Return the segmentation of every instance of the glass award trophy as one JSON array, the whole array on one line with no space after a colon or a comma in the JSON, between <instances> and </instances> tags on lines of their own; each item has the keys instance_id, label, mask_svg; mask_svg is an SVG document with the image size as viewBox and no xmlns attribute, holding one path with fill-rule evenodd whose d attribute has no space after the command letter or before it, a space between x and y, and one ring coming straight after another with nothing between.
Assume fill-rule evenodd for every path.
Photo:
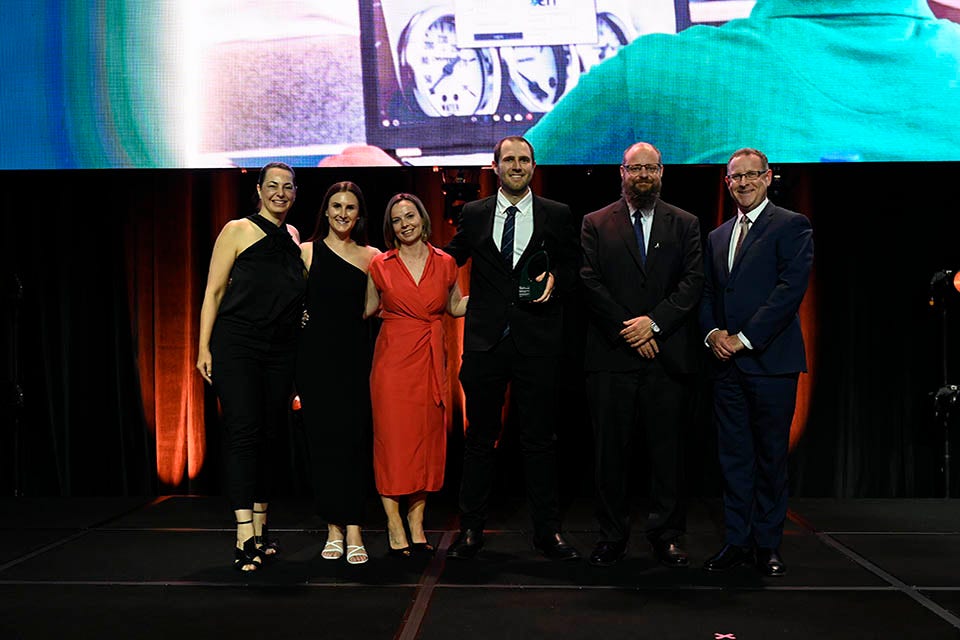
<instances>
[{"instance_id":1,"label":"glass award trophy","mask_svg":"<svg viewBox=\"0 0 960 640\"><path fill-rule=\"evenodd\" d=\"M528 260L523 264L520 273L518 290L519 300L523 302L529 302L540 298L543 294L546 288L548 277L544 277L539 283L535 280L539 275L548 271L550 266L548 254L545 250L539 250L530 256Z\"/></svg>"}]
</instances>

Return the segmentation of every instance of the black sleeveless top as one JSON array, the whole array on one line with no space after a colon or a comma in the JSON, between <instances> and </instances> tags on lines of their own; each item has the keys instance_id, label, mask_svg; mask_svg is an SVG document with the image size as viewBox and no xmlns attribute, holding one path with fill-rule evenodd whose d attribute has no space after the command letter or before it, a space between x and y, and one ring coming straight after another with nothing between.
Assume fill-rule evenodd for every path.
<instances>
[{"instance_id":1,"label":"black sleeveless top","mask_svg":"<svg viewBox=\"0 0 960 640\"><path fill-rule=\"evenodd\" d=\"M279 228L258 213L246 217L267 234L236 256L217 315L217 323L224 322L236 327L261 330L273 329L276 335L290 335L299 327L306 284L306 274L299 248L282 224Z\"/></svg>"},{"instance_id":2,"label":"black sleeveless top","mask_svg":"<svg viewBox=\"0 0 960 640\"><path fill-rule=\"evenodd\" d=\"M335 253L321 238L313 242L314 249L306 296L306 309L310 317L301 335L301 352L308 359L314 358L313 367L325 367L319 357L332 364L331 374L344 368L358 366L362 372L360 381L368 377L372 352L369 331L369 322L363 319L367 284L367 274Z\"/></svg>"}]
</instances>

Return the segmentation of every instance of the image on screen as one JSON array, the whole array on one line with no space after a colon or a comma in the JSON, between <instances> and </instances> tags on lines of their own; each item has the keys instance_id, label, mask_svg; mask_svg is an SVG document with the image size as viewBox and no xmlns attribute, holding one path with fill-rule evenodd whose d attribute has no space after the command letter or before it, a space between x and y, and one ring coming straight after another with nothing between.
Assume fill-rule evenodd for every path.
<instances>
[{"instance_id":1,"label":"image on screen","mask_svg":"<svg viewBox=\"0 0 960 640\"><path fill-rule=\"evenodd\" d=\"M93 4L26 0L1 4L4 91L0 100L0 169L252 167L274 158L302 167L336 163L354 148L374 149L368 164L481 165L489 163L493 143L505 135L524 134L534 143L540 164L615 164L625 145L640 139L656 143L669 163L722 163L734 147L755 146L779 162L960 161L960 138L955 115L960 109L960 0L833 0L813 3L800 0L387 0L109 0Z\"/></svg>"}]
</instances>

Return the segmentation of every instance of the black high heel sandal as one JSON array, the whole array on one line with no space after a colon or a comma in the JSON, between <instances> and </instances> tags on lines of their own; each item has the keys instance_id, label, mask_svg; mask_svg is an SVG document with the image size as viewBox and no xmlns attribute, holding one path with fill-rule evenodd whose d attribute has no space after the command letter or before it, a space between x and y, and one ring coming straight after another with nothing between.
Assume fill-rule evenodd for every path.
<instances>
[{"instance_id":1,"label":"black high heel sandal","mask_svg":"<svg viewBox=\"0 0 960 640\"><path fill-rule=\"evenodd\" d=\"M244 541L242 548L234 547L234 558L233 565L234 569L243 572L249 572L258 571L262 566L262 553L256 548L255 537L252 536ZM248 524L252 524L252 520L247 521L237 522L238 525ZM256 568L244 568L252 566Z\"/></svg>"},{"instance_id":2,"label":"black high heel sandal","mask_svg":"<svg viewBox=\"0 0 960 640\"><path fill-rule=\"evenodd\" d=\"M428 542L424 542L420 543L415 542L410 545L412 552L425 555L434 555L436 550L434 546Z\"/></svg>"},{"instance_id":3,"label":"black high heel sandal","mask_svg":"<svg viewBox=\"0 0 960 640\"><path fill-rule=\"evenodd\" d=\"M256 547L260 554L266 558L274 556L280 553L280 547L277 541L270 538L267 524L265 521L261 528L261 535L255 535L253 539ZM260 511L254 510L253 514L266 514L268 511Z\"/></svg>"}]
</instances>

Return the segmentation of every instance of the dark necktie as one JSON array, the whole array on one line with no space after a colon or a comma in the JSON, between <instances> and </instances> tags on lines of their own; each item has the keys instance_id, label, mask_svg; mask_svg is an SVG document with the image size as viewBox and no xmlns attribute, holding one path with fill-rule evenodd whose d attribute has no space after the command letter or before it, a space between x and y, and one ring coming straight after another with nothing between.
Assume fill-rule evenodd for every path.
<instances>
[{"instance_id":1,"label":"dark necktie","mask_svg":"<svg viewBox=\"0 0 960 640\"><path fill-rule=\"evenodd\" d=\"M737 241L734 252L734 259L735 261L742 247L743 241L749 230L751 222L748 216L742 215L738 223L740 227L739 235Z\"/></svg>"},{"instance_id":2,"label":"dark necktie","mask_svg":"<svg viewBox=\"0 0 960 640\"><path fill-rule=\"evenodd\" d=\"M500 246L500 252L508 267L512 268L513 264L514 243L515 221L515 216L519 210L514 206L509 206L504 212L506 216L504 223Z\"/></svg>"},{"instance_id":3,"label":"dark necktie","mask_svg":"<svg viewBox=\"0 0 960 640\"><path fill-rule=\"evenodd\" d=\"M634 219L634 229L638 244L638 246L642 264L645 265L646 257L646 250L642 222L642 215L639 210L635 212Z\"/></svg>"}]
</instances>

